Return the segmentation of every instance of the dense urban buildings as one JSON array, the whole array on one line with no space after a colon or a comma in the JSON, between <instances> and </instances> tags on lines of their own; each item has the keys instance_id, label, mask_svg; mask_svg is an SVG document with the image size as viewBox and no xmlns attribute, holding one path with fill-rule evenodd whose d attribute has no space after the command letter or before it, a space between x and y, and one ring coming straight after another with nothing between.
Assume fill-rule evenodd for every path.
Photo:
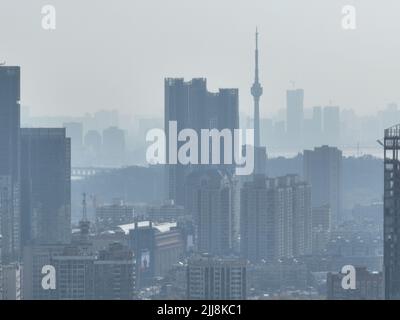
<instances>
[{"instance_id":1,"label":"dense urban buildings","mask_svg":"<svg viewBox=\"0 0 400 320\"><path fill-rule=\"evenodd\" d=\"M287 72L298 74L296 69L281 70L282 79L271 73L276 67L266 62L268 79L262 80L264 65L260 53L267 43L260 43L258 27L255 34L254 68L248 78L221 77L208 70L185 70L186 60L176 57L181 67L164 69L180 78L165 78L165 74L146 73L127 78L109 74L106 65L98 68L102 81L88 81L79 94L65 89L67 73L59 73L64 97L48 92L56 114L66 106L68 111L83 106L78 115L37 115L38 110L48 103L39 87L32 86L32 78L42 74L27 68L26 86L21 107L20 86L20 67L5 66L0 60L0 300L167 300L322 299L400 299L399 213L400 207L399 171L400 125L400 112L396 103L391 103L373 115L356 115L355 111L346 107L349 101L329 84L315 91L285 85ZM148 132L153 129L166 134L159 141L158 158L166 147L166 163L149 160ZM254 151L254 170L244 176L237 173L241 166L236 159L240 150L243 155ZM101 105L91 104L104 90L103 82L110 85L109 98L100 103L119 110L96 110ZM346 289L343 283L345 265L355 268L355 289ZM139 97L143 94L158 96L155 113L148 101L125 99L132 92ZM116 65L112 72L124 71L128 74L141 63L117 65L120 61L111 59ZM197 77L187 81L179 77L193 72L212 76L212 81ZM225 60L217 62L221 68L226 62L233 75L236 71L228 55L224 54ZM237 129L250 129L255 141L249 141L249 132L233 133ZM72 68L76 82L84 75ZM232 154L226 143L231 143L230 134L234 134ZM276 46L270 44L267 54L274 54ZM158 85L144 80L149 76L158 81ZM239 100L239 87L247 88ZM310 85L305 76L300 86ZM188 63L192 69L199 60ZM189 161L183 164L177 155ZM383 126L387 129L382 143ZM139 107L145 114L135 114ZM153 60L152 65L166 62ZM86 102L80 95L88 95ZM213 157L218 150L221 157Z\"/></svg>"},{"instance_id":2,"label":"dense urban buildings","mask_svg":"<svg viewBox=\"0 0 400 320\"><path fill-rule=\"evenodd\" d=\"M134 210L133 206L125 204L122 200L118 199L114 199L112 204L99 205L95 207L96 223L96 227L98 232L110 230L120 225L132 223L134 219Z\"/></svg>"}]
</instances>

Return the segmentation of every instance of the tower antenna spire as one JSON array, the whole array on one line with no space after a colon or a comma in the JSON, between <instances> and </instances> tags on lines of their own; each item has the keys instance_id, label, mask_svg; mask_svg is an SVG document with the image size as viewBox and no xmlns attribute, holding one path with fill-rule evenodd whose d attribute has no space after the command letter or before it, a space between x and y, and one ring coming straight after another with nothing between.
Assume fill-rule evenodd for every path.
<instances>
[{"instance_id":1,"label":"tower antenna spire","mask_svg":"<svg viewBox=\"0 0 400 320\"><path fill-rule=\"evenodd\" d=\"M82 196L83 196L82 203L82 221L87 222L87 210L86 197L86 193L83 193Z\"/></svg>"},{"instance_id":2,"label":"tower antenna spire","mask_svg":"<svg viewBox=\"0 0 400 320\"><path fill-rule=\"evenodd\" d=\"M256 147L260 147L260 119L259 104L260 98L263 93L263 89L259 81L259 62L258 39L259 35L258 28L256 26L255 40L256 44L255 51L255 80L251 89L251 93L253 97L254 101L254 133L255 137L254 146Z\"/></svg>"}]
</instances>

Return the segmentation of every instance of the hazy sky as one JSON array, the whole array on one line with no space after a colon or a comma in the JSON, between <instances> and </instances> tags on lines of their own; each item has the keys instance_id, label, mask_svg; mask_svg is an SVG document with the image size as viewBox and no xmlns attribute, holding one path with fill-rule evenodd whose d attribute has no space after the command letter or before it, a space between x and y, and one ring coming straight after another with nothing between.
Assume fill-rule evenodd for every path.
<instances>
[{"instance_id":1,"label":"hazy sky","mask_svg":"<svg viewBox=\"0 0 400 320\"><path fill-rule=\"evenodd\" d=\"M305 106L326 105L330 101L343 107L351 107L361 114L374 112L390 101L400 101L400 39L400 0L395 0L197 0L0 0L0 58L9 64L22 66L22 103L30 106L34 115L77 115L102 109L115 109L135 115L163 115L163 77L207 77L210 90L214 91L221 87L238 87L240 91L240 107L242 112L249 112L253 106L249 90L253 80L254 29L257 24L260 31L260 49L261 79L264 89L261 114L265 116L285 106L285 90L291 87L290 81L294 80L297 87L305 88ZM45 32L41 27L41 7L46 4L55 5L57 12L57 30ZM342 6L355 5L357 12L357 31L346 31L341 28Z\"/></svg>"}]
</instances>

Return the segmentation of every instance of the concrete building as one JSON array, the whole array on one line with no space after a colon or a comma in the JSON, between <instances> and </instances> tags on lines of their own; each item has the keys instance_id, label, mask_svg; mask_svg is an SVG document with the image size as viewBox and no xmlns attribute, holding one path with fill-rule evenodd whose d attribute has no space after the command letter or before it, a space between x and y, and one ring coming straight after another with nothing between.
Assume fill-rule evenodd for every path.
<instances>
[{"instance_id":1,"label":"concrete building","mask_svg":"<svg viewBox=\"0 0 400 320\"><path fill-rule=\"evenodd\" d=\"M385 130L384 136L384 270L385 292L385 299L400 299L400 200L400 161L399 157L400 143L400 125L397 125Z\"/></svg>"},{"instance_id":2,"label":"concrete building","mask_svg":"<svg viewBox=\"0 0 400 320\"><path fill-rule=\"evenodd\" d=\"M187 270L187 299L192 300L245 300L247 296L246 271L246 262L237 258L217 258L210 256L204 255L202 256L196 256L189 259Z\"/></svg>"},{"instance_id":3,"label":"concrete building","mask_svg":"<svg viewBox=\"0 0 400 320\"><path fill-rule=\"evenodd\" d=\"M259 174L259 176L255 176L254 181L246 182L241 191L241 255L245 258L253 262L258 262L262 260L270 261L284 257L300 256L311 252L311 223L312 225L310 201L311 202L310 186L306 183L300 180L298 176L292 175L271 179Z\"/></svg>"},{"instance_id":4,"label":"concrete building","mask_svg":"<svg viewBox=\"0 0 400 320\"><path fill-rule=\"evenodd\" d=\"M183 206L175 205L173 201L166 201L163 205L154 206L156 205L148 206L146 212L148 219L154 222L174 222L184 217L185 211Z\"/></svg>"},{"instance_id":5,"label":"concrete building","mask_svg":"<svg viewBox=\"0 0 400 320\"><path fill-rule=\"evenodd\" d=\"M133 206L125 204L122 200L114 199L113 204L98 205L95 210L96 218L96 230L99 232L110 230L120 225L126 224L133 223L134 219L134 210Z\"/></svg>"},{"instance_id":6,"label":"concrete building","mask_svg":"<svg viewBox=\"0 0 400 320\"><path fill-rule=\"evenodd\" d=\"M20 199L20 67L10 66L0 66L0 166L0 234L2 234L2 260L5 265L16 261L20 258L21 241L20 237L21 231L20 220L21 222Z\"/></svg>"},{"instance_id":7,"label":"concrete building","mask_svg":"<svg viewBox=\"0 0 400 320\"><path fill-rule=\"evenodd\" d=\"M306 181L311 184L312 200L312 207L320 207L325 205L329 205L331 209L331 219L332 227L336 227L342 220L341 212L342 210L342 151L335 147L323 146L322 147L314 148L314 150L305 150L303 158L303 176Z\"/></svg>"},{"instance_id":8,"label":"concrete building","mask_svg":"<svg viewBox=\"0 0 400 320\"><path fill-rule=\"evenodd\" d=\"M305 263L293 258L285 258L253 265L248 267L248 286L258 292L262 293L267 291L270 292L285 290L290 288L300 290L305 290L308 285L308 269Z\"/></svg>"},{"instance_id":9,"label":"concrete building","mask_svg":"<svg viewBox=\"0 0 400 320\"><path fill-rule=\"evenodd\" d=\"M167 142L167 146L166 150L169 150L169 121L176 121L178 133L184 129L194 129L200 138L202 129L219 129L217 130L230 129L233 135L233 130L239 128L238 97L238 89L221 89L216 93L208 92L206 79L193 79L187 83L182 79L167 78L165 81L165 94L164 127L166 131ZM187 174L191 172L193 166L189 166L180 164L169 164L166 168L167 172L166 179L167 197L178 205L183 205L185 200L185 179ZM234 165L222 165L222 168L227 169L234 170ZM223 153L223 144L221 144L221 163L224 163ZM178 150L185 142L179 142L177 146ZM167 163L171 163L168 153L167 154ZM209 151L208 155L211 159L211 154ZM199 160L201 156L201 152L199 152Z\"/></svg>"},{"instance_id":10,"label":"concrete building","mask_svg":"<svg viewBox=\"0 0 400 320\"><path fill-rule=\"evenodd\" d=\"M131 252L128 248L119 243L112 243L108 249L100 251L97 258L94 262L94 289L95 293L94 298L97 300L131 300L134 298L135 290L135 261L132 250Z\"/></svg>"},{"instance_id":11,"label":"concrete building","mask_svg":"<svg viewBox=\"0 0 400 320\"><path fill-rule=\"evenodd\" d=\"M163 276L180 260L185 250L185 242L183 232L177 227L177 223L162 223L156 224L149 221L142 221L126 225L119 226L127 235L129 248L133 251L136 261L136 284L137 288L141 288L152 283L154 277Z\"/></svg>"},{"instance_id":12,"label":"concrete building","mask_svg":"<svg viewBox=\"0 0 400 320\"><path fill-rule=\"evenodd\" d=\"M360 267L356 267L356 289L343 289L342 284L342 280L344 276L342 273L328 273L327 278L327 300L382 300L384 297L384 289L383 272L369 272L366 268Z\"/></svg>"},{"instance_id":13,"label":"concrete building","mask_svg":"<svg viewBox=\"0 0 400 320\"><path fill-rule=\"evenodd\" d=\"M60 244L58 245L33 245L25 246L23 250L23 257L22 261L23 265L23 296L25 300L51 300L56 299L56 292L53 290L44 290L41 284L43 276L42 272L42 268L47 265L51 265L53 256L62 254L65 245Z\"/></svg>"},{"instance_id":14,"label":"concrete building","mask_svg":"<svg viewBox=\"0 0 400 320\"><path fill-rule=\"evenodd\" d=\"M187 198L191 200L186 202L186 207L191 209L197 232L196 242L198 251L202 253L208 253L218 255L225 255L230 253L233 247L233 216L234 212L232 208L233 204L233 185L229 175L223 171L217 170L207 170L209 171L200 170L192 173L187 177L186 186Z\"/></svg>"},{"instance_id":15,"label":"concrete building","mask_svg":"<svg viewBox=\"0 0 400 320\"><path fill-rule=\"evenodd\" d=\"M18 263L14 263L2 266L2 300L23 300L22 289L22 266Z\"/></svg>"},{"instance_id":16,"label":"concrete building","mask_svg":"<svg viewBox=\"0 0 400 320\"><path fill-rule=\"evenodd\" d=\"M81 250L78 246L69 246L64 248L62 253L59 255L55 255L51 257L51 265L56 269L56 282L55 299L60 300L91 300L95 298L94 281L94 264L96 257L94 254L87 254Z\"/></svg>"},{"instance_id":17,"label":"concrete building","mask_svg":"<svg viewBox=\"0 0 400 320\"><path fill-rule=\"evenodd\" d=\"M22 245L28 245L33 243L40 244L54 244L58 243L65 244L69 243L71 239L71 155L70 138L66 138L66 132L64 128L22 128L21 133L21 192L22 198L21 202L22 220Z\"/></svg>"}]
</instances>

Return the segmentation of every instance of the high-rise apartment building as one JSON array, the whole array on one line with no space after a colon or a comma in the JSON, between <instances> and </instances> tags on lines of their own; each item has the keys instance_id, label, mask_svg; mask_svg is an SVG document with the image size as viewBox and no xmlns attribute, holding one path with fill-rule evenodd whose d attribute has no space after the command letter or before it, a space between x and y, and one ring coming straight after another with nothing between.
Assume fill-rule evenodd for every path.
<instances>
[{"instance_id":1,"label":"high-rise apartment building","mask_svg":"<svg viewBox=\"0 0 400 320\"><path fill-rule=\"evenodd\" d=\"M300 180L298 176L292 175L271 179L261 175L255 177L254 181L246 182L241 191L241 255L248 260L254 262L258 262L263 260L270 261L284 257L291 257L295 255L299 256L310 253L312 241L311 234L311 200L310 185Z\"/></svg>"},{"instance_id":2,"label":"high-rise apartment building","mask_svg":"<svg viewBox=\"0 0 400 320\"><path fill-rule=\"evenodd\" d=\"M334 227L341 222L342 188L342 151L335 147L323 146L322 147L314 148L314 150L304 150L303 167L303 176L306 181L311 184L312 190L312 207L320 207L325 205L329 205L331 209L332 219L332 226Z\"/></svg>"},{"instance_id":3,"label":"high-rise apartment building","mask_svg":"<svg viewBox=\"0 0 400 320\"><path fill-rule=\"evenodd\" d=\"M224 255L229 254L233 247L233 216L234 212L233 207L233 183L229 175L219 170L212 170L204 171L200 170L192 173L188 176L186 186L187 198L191 199L186 201L186 207L190 207L196 227L197 232L197 248L199 252L220 255Z\"/></svg>"},{"instance_id":4,"label":"high-rise apartment building","mask_svg":"<svg viewBox=\"0 0 400 320\"><path fill-rule=\"evenodd\" d=\"M399 157L400 143L400 125L397 125L385 130L384 135L384 275L385 299L391 299L396 300L400 299L400 161Z\"/></svg>"},{"instance_id":5,"label":"high-rise apartment building","mask_svg":"<svg viewBox=\"0 0 400 320\"><path fill-rule=\"evenodd\" d=\"M192 300L245 300L247 296L246 269L246 262L237 258L220 258L204 255L190 258L187 267L187 299Z\"/></svg>"},{"instance_id":6,"label":"high-rise apartment building","mask_svg":"<svg viewBox=\"0 0 400 320\"><path fill-rule=\"evenodd\" d=\"M0 66L0 233L3 237L2 244L2 259L5 264L18 260L20 256L20 236L21 232L20 227L20 67L10 66Z\"/></svg>"},{"instance_id":7,"label":"high-rise apartment building","mask_svg":"<svg viewBox=\"0 0 400 320\"><path fill-rule=\"evenodd\" d=\"M64 128L22 128L21 133L21 187L22 239L23 245L38 244L67 244L71 239L71 158L70 138L66 138L66 132Z\"/></svg>"},{"instance_id":8,"label":"high-rise apartment building","mask_svg":"<svg viewBox=\"0 0 400 320\"><path fill-rule=\"evenodd\" d=\"M135 261L132 250L131 252L128 248L119 243L111 243L107 249L100 251L98 256L94 263L94 282L95 300L131 300L134 298L135 288Z\"/></svg>"},{"instance_id":9,"label":"high-rise apartment building","mask_svg":"<svg viewBox=\"0 0 400 320\"><path fill-rule=\"evenodd\" d=\"M216 129L221 130L226 129L230 129L233 137L233 130L239 128L238 109L238 89L221 89L216 93L208 92L206 79L196 79L186 82L182 79L175 79L169 78L165 80L165 112L164 116L166 137L167 137L167 163L171 162L169 158L169 136L170 138L169 125L170 121L176 121L178 134L182 129L194 129L200 138L202 129ZM193 166L179 164L167 164L167 182L168 198L175 201L176 205L183 205L185 198L184 185L187 174L191 172ZM221 163L224 163L223 143L221 143ZM234 165L227 164L222 167L234 169ZM178 150L185 142L179 142L177 146ZM211 158L211 152L207 152L207 156ZM201 156L201 152L199 150L199 160ZM177 139L172 136L171 139Z\"/></svg>"}]
</instances>

